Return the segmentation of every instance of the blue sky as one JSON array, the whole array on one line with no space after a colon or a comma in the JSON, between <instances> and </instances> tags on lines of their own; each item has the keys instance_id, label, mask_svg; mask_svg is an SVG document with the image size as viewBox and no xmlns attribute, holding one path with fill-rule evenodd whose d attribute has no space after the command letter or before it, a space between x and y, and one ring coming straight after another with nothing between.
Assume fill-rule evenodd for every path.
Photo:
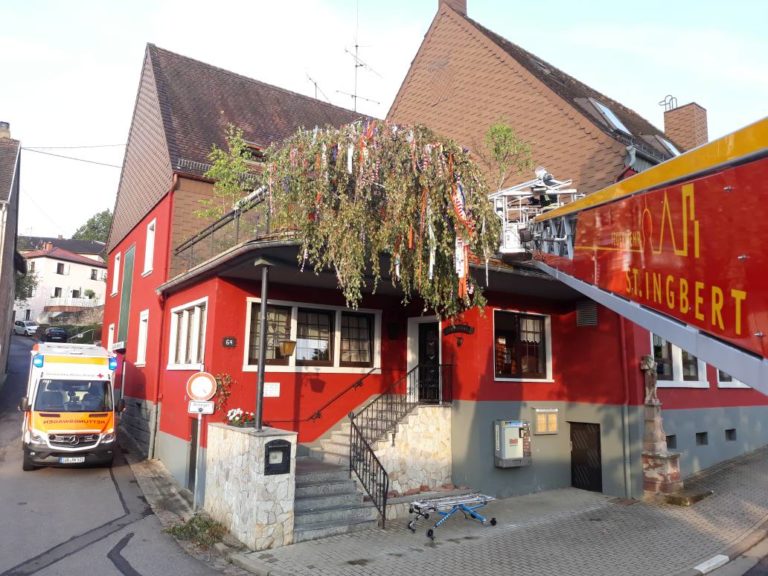
<instances>
[{"instance_id":1,"label":"blue sky","mask_svg":"<svg viewBox=\"0 0 768 576\"><path fill-rule=\"evenodd\" d=\"M129 2L85 0L0 0L0 120L10 121L12 134L28 147L123 144L127 138L146 42L285 88L310 95L316 92L308 76L319 84L318 97L349 108L353 100L342 93L354 91L354 65L350 54L357 40L360 58L368 65L358 71L358 94L379 103L359 101L358 109L383 118L436 11L438 0L303 0L259 1L137 0ZM468 16L661 126L663 109L657 104L667 93L676 96L681 105L694 100L708 110L710 139L732 131L768 115L768 36L763 29L768 19L768 3L760 0L649 2L642 3L498 0L468 0ZM94 213L113 206L119 178L119 169L23 152L20 234L69 236ZM46 151L120 165L124 148L48 149Z\"/></svg>"}]
</instances>

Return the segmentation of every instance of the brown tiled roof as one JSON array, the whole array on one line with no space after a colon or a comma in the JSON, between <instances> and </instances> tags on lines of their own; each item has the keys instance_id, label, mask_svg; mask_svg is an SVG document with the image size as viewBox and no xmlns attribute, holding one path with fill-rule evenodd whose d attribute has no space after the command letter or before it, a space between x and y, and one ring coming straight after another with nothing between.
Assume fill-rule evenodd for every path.
<instances>
[{"instance_id":1,"label":"brown tiled roof","mask_svg":"<svg viewBox=\"0 0 768 576\"><path fill-rule=\"evenodd\" d=\"M96 268L106 268L105 264L99 261L91 259L58 247L51 247L53 248L26 252L22 252L22 256L28 260L35 258L40 258L44 257L53 259L66 261L90 266Z\"/></svg>"},{"instance_id":2,"label":"brown tiled roof","mask_svg":"<svg viewBox=\"0 0 768 576\"><path fill-rule=\"evenodd\" d=\"M200 177L208 168L208 156L213 144L226 148L225 133L230 123L241 129L247 141L266 147L291 135L300 127L339 126L367 116L249 78L148 44L145 57L108 243L108 251L112 250L168 192L172 184L173 172Z\"/></svg>"},{"instance_id":3,"label":"brown tiled roof","mask_svg":"<svg viewBox=\"0 0 768 576\"><path fill-rule=\"evenodd\" d=\"M189 167L191 162L206 163L212 144L226 148L225 135L229 122L242 129L246 140L264 147L284 139L301 127L310 128L317 126L339 126L367 116L243 76L157 47L150 43L147 48L153 67L172 167L178 169L180 160L186 160L184 166Z\"/></svg>"},{"instance_id":4,"label":"brown tiled roof","mask_svg":"<svg viewBox=\"0 0 768 576\"><path fill-rule=\"evenodd\" d=\"M18 179L18 175L15 174L20 142L9 138L0 138L0 201L8 201L15 176Z\"/></svg>"},{"instance_id":5,"label":"brown tiled roof","mask_svg":"<svg viewBox=\"0 0 768 576\"><path fill-rule=\"evenodd\" d=\"M101 255L105 249L104 243L96 241L87 240L67 239L55 237L18 236L17 243L19 249L24 251L43 250L49 242L52 246L61 248L77 254Z\"/></svg>"},{"instance_id":6,"label":"brown tiled roof","mask_svg":"<svg viewBox=\"0 0 768 576\"><path fill-rule=\"evenodd\" d=\"M669 159L671 155L660 142L641 137L648 135L659 136L671 139L635 112L583 83L550 64L490 30L468 17L461 15L479 31L490 39L540 81L559 96L570 103L589 120L606 133L626 144L631 143L622 133L614 130L592 104L590 98L600 102L612 111L633 135L631 142L643 151L652 154L659 160Z\"/></svg>"}]
</instances>

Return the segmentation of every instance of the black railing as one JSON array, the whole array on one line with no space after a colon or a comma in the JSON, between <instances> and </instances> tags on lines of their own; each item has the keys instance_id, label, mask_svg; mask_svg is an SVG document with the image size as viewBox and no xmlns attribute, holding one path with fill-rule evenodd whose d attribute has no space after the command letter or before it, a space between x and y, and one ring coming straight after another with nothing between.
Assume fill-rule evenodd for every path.
<instances>
[{"instance_id":1,"label":"black railing","mask_svg":"<svg viewBox=\"0 0 768 576\"><path fill-rule=\"evenodd\" d=\"M340 398L352 390L354 390L361 387L367 378L376 372L381 372L379 367L372 368L360 378L347 387L343 389L325 403L319 408L307 417L303 418L284 419L280 420L271 419L265 422L266 425L271 425L275 423L293 423L306 422L321 419L323 410L324 410L334 403Z\"/></svg>"},{"instance_id":2,"label":"black railing","mask_svg":"<svg viewBox=\"0 0 768 576\"><path fill-rule=\"evenodd\" d=\"M180 263L175 268L182 268L186 271L214 257L244 241L268 235L271 231L268 204L265 200L265 196L262 190L258 190L244 199L240 205L175 248L174 253Z\"/></svg>"},{"instance_id":3,"label":"black railing","mask_svg":"<svg viewBox=\"0 0 768 576\"><path fill-rule=\"evenodd\" d=\"M386 528L386 510L389 487L389 476L364 436L363 431L359 428L354 419L354 414L350 412L350 471L354 471L381 516L381 527Z\"/></svg>"},{"instance_id":4,"label":"black railing","mask_svg":"<svg viewBox=\"0 0 768 576\"><path fill-rule=\"evenodd\" d=\"M350 436L350 473L355 473L381 515L382 528L386 526L386 505L389 487L389 480L387 472L376 457L373 447L376 443L395 431L399 422L420 404L436 405L450 403L452 399L452 365L441 364L439 365L419 365L410 370L406 375L394 382L380 395L355 414L352 411L349 415L351 425Z\"/></svg>"}]
</instances>

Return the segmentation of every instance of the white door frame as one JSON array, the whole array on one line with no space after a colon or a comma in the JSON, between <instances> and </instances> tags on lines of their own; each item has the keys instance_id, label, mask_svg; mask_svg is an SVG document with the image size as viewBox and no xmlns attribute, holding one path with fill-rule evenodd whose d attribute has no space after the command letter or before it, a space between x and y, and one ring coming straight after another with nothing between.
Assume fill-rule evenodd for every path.
<instances>
[{"instance_id":1,"label":"white door frame","mask_svg":"<svg viewBox=\"0 0 768 576\"><path fill-rule=\"evenodd\" d=\"M406 372L410 372L418 364L419 342L419 325L426 323L438 323L438 363L442 365L442 339L440 336L442 328L442 323L436 315L434 316L428 316L412 317L407 319L407 361ZM408 394L415 394L418 392L409 388ZM413 382L418 382L414 378ZM409 386L411 385L411 381L409 381Z\"/></svg>"}]
</instances>

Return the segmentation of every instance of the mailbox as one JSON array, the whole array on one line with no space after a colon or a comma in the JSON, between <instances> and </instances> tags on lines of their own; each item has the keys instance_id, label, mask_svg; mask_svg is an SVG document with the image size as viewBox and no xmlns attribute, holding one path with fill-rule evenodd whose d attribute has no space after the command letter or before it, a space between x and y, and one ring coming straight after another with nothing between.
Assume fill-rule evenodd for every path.
<instances>
[{"instance_id":1,"label":"mailbox","mask_svg":"<svg viewBox=\"0 0 768 576\"><path fill-rule=\"evenodd\" d=\"M273 475L290 473L291 453L291 443L285 440L279 439L268 441L265 445L265 475Z\"/></svg>"},{"instance_id":2,"label":"mailbox","mask_svg":"<svg viewBox=\"0 0 768 576\"><path fill-rule=\"evenodd\" d=\"M506 468L526 466L531 465L530 425L528 421L506 420L497 420L494 424L495 448L495 467Z\"/></svg>"}]
</instances>

